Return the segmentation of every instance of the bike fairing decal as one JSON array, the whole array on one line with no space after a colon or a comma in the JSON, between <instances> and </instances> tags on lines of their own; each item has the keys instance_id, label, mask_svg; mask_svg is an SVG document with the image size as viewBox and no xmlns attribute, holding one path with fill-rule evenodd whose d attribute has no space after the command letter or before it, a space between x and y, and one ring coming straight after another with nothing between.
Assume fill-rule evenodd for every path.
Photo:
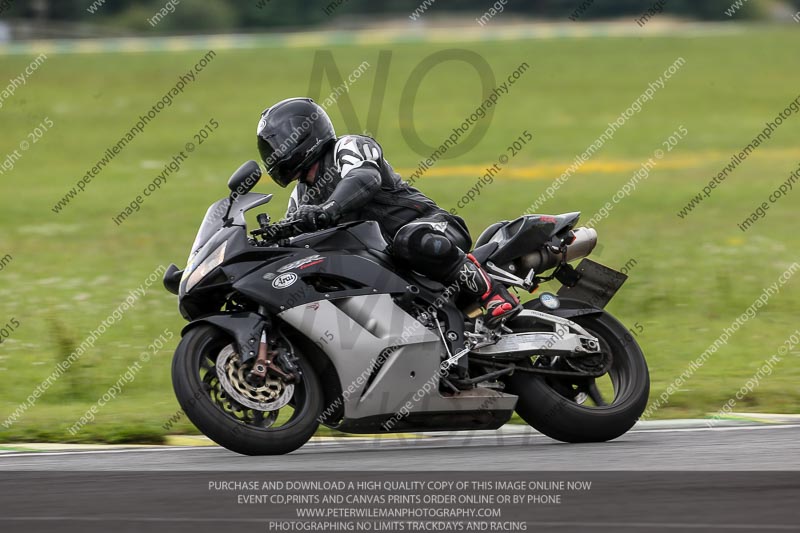
<instances>
[{"instance_id":1,"label":"bike fairing decal","mask_svg":"<svg viewBox=\"0 0 800 533\"><path fill-rule=\"evenodd\" d=\"M542 304L547 308L553 310L560 308L560 301L557 296L547 292L545 292L540 295L539 299Z\"/></svg>"},{"instance_id":2,"label":"bike fairing decal","mask_svg":"<svg viewBox=\"0 0 800 533\"><path fill-rule=\"evenodd\" d=\"M301 268L311 266L310 263L316 264L321 262L325 259L319 255L311 255L298 260L288 264L278 269L279 273L285 272L297 268Z\"/></svg>"},{"instance_id":3,"label":"bike fairing decal","mask_svg":"<svg viewBox=\"0 0 800 533\"><path fill-rule=\"evenodd\" d=\"M276 289L284 289L289 287L295 283L298 278L297 274L290 272L279 275L275 278L272 283L272 287Z\"/></svg>"},{"instance_id":4,"label":"bike fairing decal","mask_svg":"<svg viewBox=\"0 0 800 533\"><path fill-rule=\"evenodd\" d=\"M306 264L298 268L301 270L305 269L318 264L322 263L326 259L322 258Z\"/></svg>"}]
</instances>

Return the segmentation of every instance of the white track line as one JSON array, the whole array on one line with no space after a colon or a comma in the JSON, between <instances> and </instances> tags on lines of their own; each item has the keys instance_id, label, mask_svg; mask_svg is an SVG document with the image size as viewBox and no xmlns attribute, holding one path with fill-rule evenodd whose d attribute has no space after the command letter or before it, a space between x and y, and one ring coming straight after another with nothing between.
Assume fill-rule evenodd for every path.
<instances>
[{"instance_id":1,"label":"white track line","mask_svg":"<svg viewBox=\"0 0 800 533\"><path fill-rule=\"evenodd\" d=\"M59 452L11 452L0 455L0 460L8 458L19 457L33 457L52 456L75 455L98 454L113 454L138 452L142 453L151 452L164 452L202 450L220 450L221 448L210 446L178 447L167 446L160 448L132 448L105 450L57 451Z\"/></svg>"},{"instance_id":2,"label":"white track line","mask_svg":"<svg viewBox=\"0 0 800 533\"><path fill-rule=\"evenodd\" d=\"M800 424L777 424L775 425L741 426L719 427L709 428L711 427L689 428L675 428L643 429L633 430L629 433L649 433L672 432L692 432L709 431L713 432L728 431L756 430L779 429L783 429L800 428Z\"/></svg>"},{"instance_id":3,"label":"white track line","mask_svg":"<svg viewBox=\"0 0 800 533\"><path fill-rule=\"evenodd\" d=\"M49 452L12 452L0 454L0 460L17 458L101 454L139 453L209 450L222 451L222 448L211 446L189 446L185 447L177 446L167 446L158 448L132 448L104 450L59 451ZM800 424L783 424L777 425L741 426L710 428L706 427L690 428L636 429L628 433L681 433L704 432L743 431L752 431L782 429L795 429L800 428ZM499 440L516 440L520 438L543 437L543 435L536 433L522 433L524 434L501 435L486 435L467 437L472 441ZM332 445L346 448L347 442L338 441L336 442L315 442L310 448L322 448ZM413 442L422 442L426 445L437 446L438 437L432 437L428 439L417 439ZM394 444L408 442L408 439L380 439L380 442ZM460 436L455 435L450 437L443 437L449 440L459 440ZM375 446L376 451L381 446Z\"/></svg>"}]
</instances>

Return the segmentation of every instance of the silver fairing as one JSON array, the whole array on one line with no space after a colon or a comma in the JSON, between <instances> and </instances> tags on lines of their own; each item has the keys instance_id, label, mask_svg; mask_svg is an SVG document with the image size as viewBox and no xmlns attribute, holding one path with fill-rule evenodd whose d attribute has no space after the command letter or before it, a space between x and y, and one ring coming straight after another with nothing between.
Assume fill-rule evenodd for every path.
<instances>
[{"instance_id":1,"label":"silver fairing","mask_svg":"<svg viewBox=\"0 0 800 533\"><path fill-rule=\"evenodd\" d=\"M464 395L459 397L443 396L439 391L439 370L441 361L446 355L444 346L439 337L394 303L390 295L382 294L320 301L288 309L278 316L317 344L329 357L338 373L341 383L345 419L357 419L381 415L391 417L404 410L415 413L457 411L486 409L487 401L485 397ZM492 408L512 410L516 402L517 396L498 393ZM386 359L377 372L373 372L379 358Z\"/></svg>"}]
</instances>

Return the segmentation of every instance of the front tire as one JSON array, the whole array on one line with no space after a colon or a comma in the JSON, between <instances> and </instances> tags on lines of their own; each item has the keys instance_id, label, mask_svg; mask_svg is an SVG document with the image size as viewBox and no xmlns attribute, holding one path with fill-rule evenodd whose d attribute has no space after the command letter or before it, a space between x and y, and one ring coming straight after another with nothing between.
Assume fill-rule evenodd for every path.
<instances>
[{"instance_id":1,"label":"front tire","mask_svg":"<svg viewBox=\"0 0 800 533\"><path fill-rule=\"evenodd\" d=\"M607 374L613 387L614 397L610 402L603 398L593 378L574 379L540 375L518 371L508 378L509 391L519 396L516 411L530 426L553 439L571 443L602 442L614 439L626 433L634 425L645 409L648 401L650 384L647 365L641 349L626 328L606 311L598 314L580 316L572 319L600 341L601 349L611 354L613 360ZM590 398L595 405L584 405ZM544 364L538 360L529 366ZM514 327L516 332L526 329Z\"/></svg>"},{"instance_id":2,"label":"front tire","mask_svg":"<svg viewBox=\"0 0 800 533\"><path fill-rule=\"evenodd\" d=\"M220 445L232 451L246 455L275 455L288 453L297 449L307 442L317 429L323 402L320 384L310 364L301 355L295 362L302 373L301 382L294 385L293 394L288 404L276 411L260 411L241 404L221 385L217 372L226 369L218 369L216 365L223 350L232 351L231 340L226 334L213 326L201 325L186 333L177 347L173 360L172 371L173 386L178 402L189 419L201 432Z\"/></svg>"}]
</instances>

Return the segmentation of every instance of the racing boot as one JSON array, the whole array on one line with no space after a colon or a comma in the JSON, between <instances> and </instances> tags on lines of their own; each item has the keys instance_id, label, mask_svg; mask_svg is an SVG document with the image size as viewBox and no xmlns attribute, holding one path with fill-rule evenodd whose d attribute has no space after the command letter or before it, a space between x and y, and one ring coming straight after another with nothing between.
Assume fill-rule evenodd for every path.
<instances>
[{"instance_id":1,"label":"racing boot","mask_svg":"<svg viewBox=\"0 0 800 533\"><path fill-rule=\"evenodd\" d=\"M495 329L504 321L514 316L523 309L516 297L509 293L507 289L502 284L494 283L486 272L471 254L467 254L463 262L459 264L454 274L450 276L450 283L457 282L462 293L471 296L480 301L481 306L486 310L484 317L484 323L488 329Z\"/></svg>"}]
</instances>

